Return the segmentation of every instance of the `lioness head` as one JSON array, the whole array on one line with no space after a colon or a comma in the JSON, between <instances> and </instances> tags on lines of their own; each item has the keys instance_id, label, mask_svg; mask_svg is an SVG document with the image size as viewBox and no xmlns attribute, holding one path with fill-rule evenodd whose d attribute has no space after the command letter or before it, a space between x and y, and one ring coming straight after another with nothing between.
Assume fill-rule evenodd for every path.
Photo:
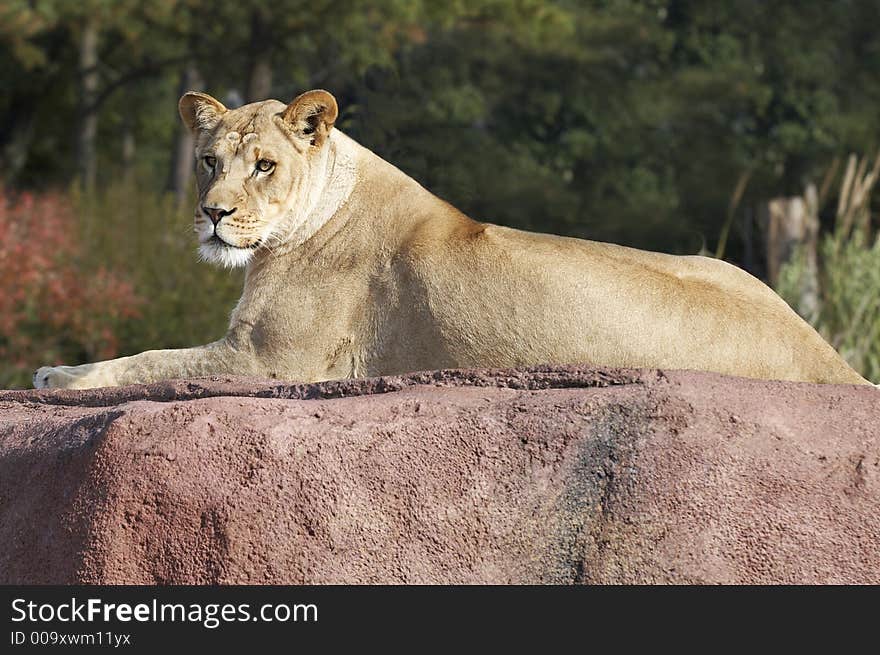
<instances>
[{"instance_id":1,"label":"lioness head","mask_svg":"<svg viewBox=\"0 0 880 655\"><path fill-rule=\"evenodd\" d=\"M322 169L327 140L338 114L337 104L331 93L315 89L299 96L287 105L274 100L250 104L230 111L215 98L203 93L189 92L180 99L179 111L183 121L195 136L197 169L198 201L195 211L194 227L199 239L199 253L205 260L228 267L246 265L258 249L282 242L305 220L320 191Z\"/></svg>"}]
</instances>

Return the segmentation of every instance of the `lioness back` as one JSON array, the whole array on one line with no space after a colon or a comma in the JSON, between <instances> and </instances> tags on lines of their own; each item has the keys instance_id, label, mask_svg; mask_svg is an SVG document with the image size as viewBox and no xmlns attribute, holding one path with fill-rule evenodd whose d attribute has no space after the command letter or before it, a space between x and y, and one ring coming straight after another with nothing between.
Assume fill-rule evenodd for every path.
<instances>
[{"instance_id":1,"label":"lioness back","mask_svg":"<svg viewBox=\"0 0 880 655\"><path fill-rule=\"evenodd\" d=\"M445 347L449 365L478 366L490 361L499 366L517 366L553 362L588 362L610 366L678 369L696 368L749 377L848 383L865 383L824 340L767 286L743 270L722 261L698 256L673 256L598 242L522 231L473 221L460 215L443 215L442 222L455 228L442 230L427 227L423 240L415 239L407 258L411 265L409 293L417 300L418 311Z\"/></svg>"}]
</instances>

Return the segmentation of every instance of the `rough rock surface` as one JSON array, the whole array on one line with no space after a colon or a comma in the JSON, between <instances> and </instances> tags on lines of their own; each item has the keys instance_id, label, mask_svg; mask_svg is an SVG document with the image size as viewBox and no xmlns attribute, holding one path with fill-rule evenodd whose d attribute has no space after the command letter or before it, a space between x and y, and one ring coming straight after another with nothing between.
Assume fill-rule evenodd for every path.
<instances>
[{"instance_id":1,"label":"rough rock surface","mask_svg":"<svg viewBox=\"0 0 880 655\"><path fill-rule=\"evenodd\" d=\"M575 367L544 367L523 370L431 372L406 376L305 385L239 378L215 378L79 392L0 391L0 583L880 583L880 392L872 388L755 381L693 372L620 371Z\"/></svg>"}]
</instances>

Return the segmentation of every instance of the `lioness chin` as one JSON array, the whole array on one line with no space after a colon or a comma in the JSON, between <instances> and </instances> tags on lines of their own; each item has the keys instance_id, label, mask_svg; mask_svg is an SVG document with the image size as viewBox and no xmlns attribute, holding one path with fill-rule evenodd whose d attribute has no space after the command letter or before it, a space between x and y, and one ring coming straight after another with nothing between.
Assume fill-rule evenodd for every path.
<instances>
[{"instance_id":1,"label":"lioness chin","mask_svg":"<svg viewBox=\"0 0 880 655\"><path fill-rule=\"evenodd\" d=\"M731 264L696 256L677 257L602 243L519 231L472 220L333 127L338 113L336 100L328 92L314 89L285 104L271 99L230 110L205 93L186 93L178 103L182 119L195 136L199 196L194 219L201 258L226 267L246 266L244 289L224 339L198 348L147 351L133 356L73 367L42 367L34 375L37 388L83 388L153 382L170 378L232 374L310 381L452 367L508 367L552 363L587 363L605 366L703 370L748 377L830 383L868 383L766 285Z\"/></svg>"}]
</instances>

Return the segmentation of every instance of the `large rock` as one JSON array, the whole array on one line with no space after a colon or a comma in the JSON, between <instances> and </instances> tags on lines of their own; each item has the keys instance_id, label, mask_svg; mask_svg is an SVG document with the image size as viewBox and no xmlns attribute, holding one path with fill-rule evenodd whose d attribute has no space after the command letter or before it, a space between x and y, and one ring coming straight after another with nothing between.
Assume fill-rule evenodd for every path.
<instances>
[{"instance_id":1,"label":"large rock","mask_svg":"<svg viewBox=\"0 0 880 655\"><path fill-rule=\"evenodd\" d=\"M302 386L237 378L216 378L80 392L0 392L0 583L654 583L880 583L880 393L874 388L753 381L700 373L596 370L582 366L506 371L449 371Z\"/></svg>"}]
</instances>

